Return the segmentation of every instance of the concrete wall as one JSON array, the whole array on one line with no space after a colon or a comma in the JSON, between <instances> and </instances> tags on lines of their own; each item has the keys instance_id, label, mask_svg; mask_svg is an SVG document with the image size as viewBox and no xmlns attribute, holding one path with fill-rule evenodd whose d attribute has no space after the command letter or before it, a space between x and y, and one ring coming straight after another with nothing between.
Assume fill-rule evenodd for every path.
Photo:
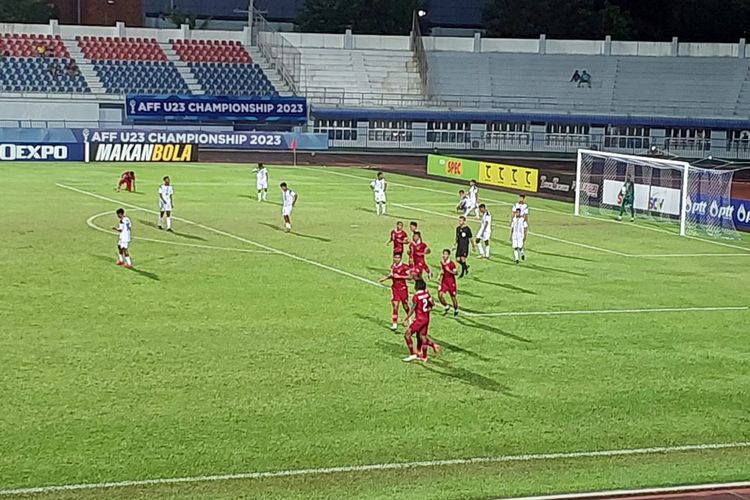
<instances>
[{"instance_id":1,"label":"concrete wall","mask_svg":"<svg viewBox=\"0 0 750 500\"><path fill-rule=\"evenodd\" d=\"M0 120L25 121L38 121L67 120L73 122L88 122L95 123L100 120L99 109L99 104L93 100L89 102L73 101L69 99L57 99L53 98L43 99L33 99L19 96L3 98L0 108Z\"/></svg>"}]
</instances>

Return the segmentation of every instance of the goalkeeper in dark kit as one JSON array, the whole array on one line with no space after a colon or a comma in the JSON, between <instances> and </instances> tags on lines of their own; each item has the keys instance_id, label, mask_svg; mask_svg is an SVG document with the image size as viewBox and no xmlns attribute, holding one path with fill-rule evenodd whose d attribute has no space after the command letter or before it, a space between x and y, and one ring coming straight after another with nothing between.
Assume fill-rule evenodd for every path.
<instances>
[{"instance_id":1,"label":"goalkeeper in dark kit","mask_svg":"<svg viewBox=\"0 0 750 500\"><path fill-rule=\"evenodd\" d=\"M634 185L632 177L627 177L625 183L621 189L620 198L621 198L620 209L618 217L618 221L621 221L627 206L630 208L631 219L629 220L633 223L635 214L634 209Z\"/></svg>"}]
</instances>

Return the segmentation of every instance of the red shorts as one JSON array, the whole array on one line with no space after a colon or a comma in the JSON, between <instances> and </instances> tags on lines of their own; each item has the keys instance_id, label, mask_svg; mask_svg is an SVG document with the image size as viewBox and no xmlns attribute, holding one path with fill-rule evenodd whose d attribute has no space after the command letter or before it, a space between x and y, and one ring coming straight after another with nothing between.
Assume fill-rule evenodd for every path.
<instances>
[{"instance_id":1,"label":"red shorts","mask_svg":"<svg viewBox=\"0 0 750 500\"><path fill-rule=\"evenodd\" d=\"M415 277L421 277L422 273L427 273L429 276L430 272L430 268L429 267L426 263L422 262L418 262L420 263L415 263L412 267L411 271Z\"/></svg>"},{"instance_id":2,"label":"red shorts","mask_svg":"<svg viewBox=\"0 0 750 500\"><path fill-rule=\"evenodd\" d=\"M409 296L408 288L391 288L391 302L399 302L403 304L408 306L408 294Z\"/></svg>"},{"instance_id":3,"label":"red shorts","mask_svg":"<svg viewBox=\"0 0 750 500\"><path fill-rule=\"evenodd\" d=\"M457 287L454 281L453 283L447 282L441 282L439 288L439 293L448 293L451 297L455 297L457 294Z\"/></svg>"},{"instance_id":4,"label":"red shorts","mask_svg":"<svg viewBox=\"0 0 750 500\"><path fill-rule=\"evenodd\" d=\"M409 327L409 332L413 334L422 335L427 335L429 327L429 320L415 319L413 323Z\"/></svg>"}]
</instances>

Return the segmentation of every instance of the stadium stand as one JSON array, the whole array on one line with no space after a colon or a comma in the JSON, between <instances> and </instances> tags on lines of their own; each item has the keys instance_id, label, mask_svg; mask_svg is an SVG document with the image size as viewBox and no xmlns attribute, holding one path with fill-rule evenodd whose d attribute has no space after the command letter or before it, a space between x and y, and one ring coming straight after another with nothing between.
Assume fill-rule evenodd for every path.
<instances>
[{"instance_id":1,"label":"stadium stand","mask_svg":"<svg viewBox=\"0 0 750 500\"><path fill-rule=\"evenodd\" d=\"M741 95L741 89L750 89L747 85L749 65L747 59L731 58L617 57L570 55L548 55L452 52L428 52L430 71L428 89L436 104L471 107L485 106L513 110L577 111L626 114L630 113L661 114L676 116L726 116L750 108L750 94ZM586 69L592 76L592 87L581 88L569 80L575 69Z\"/></svg>"},{"instance_id":2,"label":"stadium stand","mask_svg":"<svg viewBox=\"0 0 750 500\"><path fill-rule=\"evenodd\" d=\"M86 60L90 60L97 75L103 84L107 93L190 94L187 84L159 45L155 39L80 36L75 39Z\"/></svg>"},{"instance_id":3,"label":"stadium stand","mask_svg":"<svg viewBox=\"0 0 750 500\"><path fill-rule=\"evenodd\" d=\"M302 88L313 101L322 101L339 104L388 104L388 100L422 102L420 77L411 50L356 50L306 47L300 49L301 54L302 72L304 76Z\"/></svg>"},{"instance_id":4,"label":"stadium stand","mask_svg":"<svg viewBox=\"0 0 750 500\"><path fill-rule=\"evenodd\" d=\"M170 40L173 49L181 61L185 62L205 93L211 95L229 95L270 96L279 95L276 90L260 67L253 63L251 56L238 41L186 40Z\"/></svg>"},{"instance_id":5,"label":"stadium stand","mask_svg":"<svg viewBox=\"0 0 750 500\"><path fill-rule=\"evenodd\" d=\"M7 92L75 93L88 93L90 89L75 62L70 58L70 54L59 36L28 34L11 34L5 33L0 38L0 90Z\"/></svg>"}]
</instances>

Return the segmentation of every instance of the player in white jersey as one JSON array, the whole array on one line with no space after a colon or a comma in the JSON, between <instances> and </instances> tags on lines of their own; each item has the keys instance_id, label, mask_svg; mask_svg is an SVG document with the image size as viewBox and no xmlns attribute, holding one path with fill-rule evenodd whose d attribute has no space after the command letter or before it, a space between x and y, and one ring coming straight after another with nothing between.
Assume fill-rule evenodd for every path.
<instances>
[{"instance_id":1,"label":"player in white jersey","mask_svg":"<svg viewBox=\"0 0 750 500\"><path fill-rule=\"evenodd\" d=\"M515 265L519 263L519 256L523 250L526 238L527 230L527 225L522 212L522 208L517 208L511 223L511 240L514 256ZM524 256L522 260L526 260Z\"/></svg>"},{"instance_id":2,"label":"player in white jersey","mask_svg":"<svg viewBox=\"0 0 750 500\"><path fill-rule=\"evenodd\" d=\"M484 204L480 204L478 210L481 215L480 227L477 233L476 238L477 248L480 255L479 259L490 258L490 243L492 218L490 213Z\"/></svg>"},{"instance_id":3,"label":"player in white jersey","mask_svg":"<svg viewBox=\"0 0 750 500\"><path fill-rule=\"evenodd\" d=\"M514 220L516 211L520 209L522 217L523 218L526 230L528 230L528 216L529 210L528 206L526 202L526 196L522 193L519 197L518 202L513 205L511 223ZM520 254L522 260L525 260L525 247L521 247Z\"/></svg>"},{"instance_id":4,"label":"player in white jersey","mask_svg":"<svg viewBox=\"0 0 750 500\"><path fill-rule=\"evenodd\" d=\"M290 232L292 227L291 224L291 215L298 198L298 194L288 187L286 182L282 182L280 186L282 193L282 215L284 220L285 232Z\"/></svg>"},{"instance_id":5,"label":"player in white jersey","mask_svg":"<svg viewBox=\"0 0 750 500\"><path fill-rule=\"evenodd\" d=\"M268 170L263 163L258 163L258 167L254 171L256 175L256 180L257 196L258 202L267 201L268 183Z\"/></svg>"},{"instance_id":6,"label":"player in white jersey","mask_svg":"<svg viewBox=\"0 0 750 500\"><path fill-rule=\"evenodd\" d=\"M480 218L479 207L479 199L478 188L475 180L471 180L469 188L466 197L465 209L464 216L468 217L474 210L476 218Z\"/></svg>"},{"instance_id":7,"label":"player in white jersey","mask_svg":"<svg viewBox=\"0 0 750 500\"><path fill-rule=\"evenodd\" d=\"M373 192L377 215L386 215L386 198L387 182L385 181L383 172L378 172L375 180L370 183L370 186Z\"/></svg>"},{"instance_id":8,"label":"player in white jersey","mask_svg":"<svg viewBox=\"0 0 750 500\"><path fill-rule=\"evenodd\" d=\"M131 269L132 265L131 259L129 253L129 246L132 236L132 229L131 220L125 214L124 208L120 208L115 212L119 221L118 225L111 228L119 233L118 250L118 258L116 264Z\"/></svg>"},{"instance_id":9,"label":"player in white jersey","mask_svg":"<svg viewBox=\"0 0 750 500\"><path fill-rule=\"evenodd\" d=\"M167 231L172 232L172 220L171 216L173 208L173 187L169 176L165 176L163 179L163 184L158 188L159 202L159 209L158 228L163 229L162 222L166 214L166 223Z\"/></svg>"}]
</instances>

